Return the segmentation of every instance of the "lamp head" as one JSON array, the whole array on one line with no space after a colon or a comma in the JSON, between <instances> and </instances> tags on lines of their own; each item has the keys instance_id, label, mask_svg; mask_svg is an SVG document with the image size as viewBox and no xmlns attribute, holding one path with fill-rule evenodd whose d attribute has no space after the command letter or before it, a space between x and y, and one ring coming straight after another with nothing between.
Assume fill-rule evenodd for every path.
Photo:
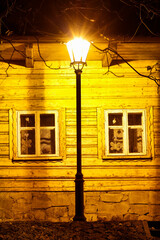
<instances>
[{"instance_id":1,"label":"lamp head","mask_svg":"<svg viewBox=\"0 0 160 240\"><path fill-rule=\"evenodd\" d=\"M67 43L67 47L70 57L71 61L71 65L73 65L74 69L77 70L82 70L84 65L86 65L86 60L90 45L91 44L87 41L81 38L75 38Z\"/></svg>"}]
</instances>

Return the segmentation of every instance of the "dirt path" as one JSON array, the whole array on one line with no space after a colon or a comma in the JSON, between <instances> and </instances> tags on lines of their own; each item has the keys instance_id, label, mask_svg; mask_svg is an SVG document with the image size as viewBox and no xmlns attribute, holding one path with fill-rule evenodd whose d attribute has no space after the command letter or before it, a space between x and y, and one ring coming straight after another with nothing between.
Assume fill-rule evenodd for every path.
<instances>
[{"instance_id":1,"label":"dirt path","mask_svg":"<svg viewBox=\"0 0 160 240\"><path fill-rule=\"evenodd\" d=\"M34 240L36 239L41 240L103 240L101 239L108 240L116 240L114 239L123 240L148 240L145 233L142 221L133 221L119 222L114 221L110 222L76 222L64 223L42 222L0 222L0 240L4 239L11 240L29 240L27 239Z\"/></svg>"}]
</instances>

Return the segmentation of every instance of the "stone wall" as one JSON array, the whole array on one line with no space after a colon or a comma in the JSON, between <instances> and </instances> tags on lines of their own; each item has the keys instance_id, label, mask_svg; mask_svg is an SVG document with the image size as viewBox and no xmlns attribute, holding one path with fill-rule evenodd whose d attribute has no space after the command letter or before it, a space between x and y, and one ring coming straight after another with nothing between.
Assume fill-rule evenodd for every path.
<instances>
[{"instance_id":1,"label":"stone wall","mask_svg":"<svg viewBox=\"0 0 160 240\"><path fill-rule=\"evenodd\" d=\"M160 221L159 211L160 213L160 200L158 200L159 192L155 191L131 191L133 192L127 191L123 192L117 191L110 191L112 192L85 193L85 211L87 219L92 221L101 220L155 220Z\"/></svg>"},{"instance_id":2,"label":"stone wall","mask_svg":"<svg viewBox=\"0 0 160 240\"><path fill-rule=\"evenodd\" d=\"M23 220L32 221L36 220L41 221L65 222L72 221L75 213L75 196L74 192L7 192L0 192L0 221L25 221ZM109 192L85 192L84 194L85 214L87 221L91 221L104 220L108 221L111 220L149 220L160 221L159 211L160 213L160 206L159 191L126 191L122 192L118 191L111 191Z\"/></svg>"},{"instance_id":3,"label":"stone wall","mask_svg":"<svg viewBox=\"0 0 160 240\"><path fill-rule=\"evenodd\" d=\"M11 220L15 221L24 220L30 221L35 220L43 220L59 222L64 221L69 221L73 217L74 211L74 193L60 192L12 192L8 193L6 192L2 193L1 191L0 196L0 219L3 221Z\"/></svg>"}]
</instances>

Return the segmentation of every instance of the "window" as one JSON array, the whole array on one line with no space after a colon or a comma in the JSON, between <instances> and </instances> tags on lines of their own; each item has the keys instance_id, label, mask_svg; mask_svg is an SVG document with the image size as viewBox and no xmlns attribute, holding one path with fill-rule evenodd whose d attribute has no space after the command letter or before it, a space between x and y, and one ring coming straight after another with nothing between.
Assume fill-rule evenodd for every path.
<instances>
[{"instance_id":1,"label":"window","mask_svg":"<svg viewBox=\"0 0 160 240\"><path fill-rule=\"evenodd\" d=\"M21 112L17 112L17 148L18 154L17 152L18 157L25 157L54 156L58 156L59 154L59 139L58 116L58 111L49 111L45 112L35 111L19 111Z\"/></svg>"},{"instance_id":2,"label":"window","mask_svg":"<svg viewBox=\"0 0 160 240\"><path fill-rule=\"evenodd\" d=\"M145 120L146 116L145 110L105 110L105 155L145 155L146 153L146 118Z\"/></svg>"}]
</instances>

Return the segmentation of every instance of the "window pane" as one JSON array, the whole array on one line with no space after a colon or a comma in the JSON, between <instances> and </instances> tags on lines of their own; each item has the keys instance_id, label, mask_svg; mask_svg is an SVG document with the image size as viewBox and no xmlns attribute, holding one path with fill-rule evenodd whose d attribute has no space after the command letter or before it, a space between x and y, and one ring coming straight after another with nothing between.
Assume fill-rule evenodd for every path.
<instances>
[{"instance_id":1,"label":"window pane","mask_svg":"<svg viewBox=\"0 0 160 240\"><path fill-rule=\"evenodd\" d=\"M121 129L109 129L109 153L123 153L123 130Z\"/></svg>"},{"instance_id":2,"label":"window pane","mask_svg":"<svg viewBox=\"0 0 160 240\"><path fill-rule=\"evenodd\" d=\"M35 118L34 114L21 114L20 117L21 123L21 127L34 127L35 125Z\"/></svg>"},{"instance_id":3,"label":"window pane","mask_svg":"<svg viewBox=\"0 0 160 240\"><path fill-rule=\"evenodd\" d=\"M41 154L55 154L55 131L53 128L52 130L48 129L41 129L40 134L40 146Z\"/></svg>"},{"instance_id":4,"label":"window pane","mask_svg":"<svg viewBox=\"0 0 160 240\"><path fill-rule=\"evenodd\" d=\"M25 155L35 154L35 130L21 130L21 154L27 154Z\"/></svg>"},{"instance_id":5,"label":"window pane","mask_svg":"<svg viewBox=\"0 0 160 240\"><path fill-rule=\"evenodd\" d=\"M129 152L132 153L140 153L144 150L141 149L143 149L142 142L142 129L133 129L129 128Z\"/></svg>"},{"instance_id":6,"label":"window pane","mask_svg":"<svg viewBox=\"0 0 160 240\"><path fill-rule=\"evenodd\" d=\"M109 126L115 126L113 125L118 126L122 126L122 113L109 113Z\"/></svg>"},{"instance_id":7,"label":"window pane","mask_svg":"<svg viewBox=\"0 0 160 240\"><path fill-rule=\"evenodd\" d=\"M128 113L128 125L142 125L142 113Z\"/></svg>"},{"instance_id":8,"label":"window pane","mask_svg":"<svg viewBox=\"0 0 160 240\"><path fill-rule=\"evenodd\" d=\"M55 126L55 114L40 114L40 126Z\"/></svg>"}]
</instances>

